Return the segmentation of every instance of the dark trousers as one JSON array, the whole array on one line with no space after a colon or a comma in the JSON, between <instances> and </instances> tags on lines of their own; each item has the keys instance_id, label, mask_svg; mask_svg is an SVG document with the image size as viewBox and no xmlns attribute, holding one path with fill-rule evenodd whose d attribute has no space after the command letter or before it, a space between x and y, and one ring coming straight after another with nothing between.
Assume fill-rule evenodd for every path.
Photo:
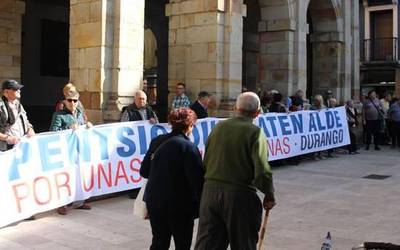
<instances>
[{"instance_id":1,"label":"dark trousers","mask_svg":"<svg viewBox=\"0 0 400 250\"><path fill-rule=\"evenodd\" d=\"M350 142L350 146L349 144L348 147L349 152L353 152L357 151L356 136L353 130L353 128L349 127Z\"/></svg>"},{"instance_id":2,"label":"dark trousers","mask_svg":"<svg viewBox=\"0 0 400 250\"><path fill-rule=\"evenodd\" d=\"M149 250L168 250L170 246L171 236L173 237L175 245L175 250L189 250L191 246L193 232L194 220L191 216L186 216L182 214L177 214L172 212L168 212L168 209L161 209L147 204L147 207L153 236L151 245Z\"/></svg>"},{"instance_id":3,"label":"dark trousers","mask_svg":"<svg viewBox=\"0 0 400 250\"><path fill-rule=\"evenodd\" d=\"M374 145L377 146L379 145L381 133L380 135L380 127L381 122L378 120L367 120L366 123L366 145L368 146L371 144L372 136L374 137Z\"/></svg>"},{"instance_id":4,"label":"dark trousers","mask_svg":"<svg viewBox=\"0 0 400 250\"><path fill-rule=\"evenodd\" d=\"M262 209L262 205L260 200L256 193L251 191L232 191L217 187L211 187L206 184L203 189L200 207L200 214L197 238L195 248L195 250L218 250L227 249L229 243L232 250L255 250L258 239L258 232L261 225Z\"/></svg>"},{"instance_id":5,"label":"dark trousers","mask_svg":"<svg viewBox=\"0 0 400 250\"><path fill-rule=\"evenodd\" d=\"M396 147L396 144L399 148L400 146L400 121L392 121L391 127L392 141L392 147Z\"/></svg>"}]
</instances>

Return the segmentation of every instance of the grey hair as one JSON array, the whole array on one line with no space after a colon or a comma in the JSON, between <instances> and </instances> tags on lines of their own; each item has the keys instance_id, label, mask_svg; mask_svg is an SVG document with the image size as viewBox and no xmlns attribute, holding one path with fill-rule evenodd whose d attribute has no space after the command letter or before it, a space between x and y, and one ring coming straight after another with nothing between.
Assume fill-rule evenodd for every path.
<instances>
[{"instance_id":1,"label":"grey hair","mask_svg":"<svg viewBox=\"0 0 400 250\"><path fill-rule=\"evenodd\" d=\"M245 93L241 93L237 98L236 103L236 109L241 111L245 113L253 113L259 110L260 108L260 100L257 94L253 92L243 92Z\"/></svg>"},{"instance_id":2,"label":"grey hair","mask_svg":"<svg viewBox=\"0 0 400 250\"><path fill-rule=\"evenodd\" d=\"M142 94L146 96L147 99L147 96L145 92L141 90L137 90L135 93L134 97L135 95L135 97L139 95L143 95Z\"/></svg>"}]
</instances>

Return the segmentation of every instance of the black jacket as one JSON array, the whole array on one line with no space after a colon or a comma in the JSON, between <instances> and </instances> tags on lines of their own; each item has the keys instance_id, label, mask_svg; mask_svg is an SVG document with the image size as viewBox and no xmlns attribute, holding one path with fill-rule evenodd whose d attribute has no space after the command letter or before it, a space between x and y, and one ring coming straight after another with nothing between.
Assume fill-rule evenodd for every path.
<instances>
[{"instance_id":1,"label":"black jacket","mask_svg":"<svg viewBox=\"0 0 400 250\"><path fill-rule=\"evenodd\" d=\"M128 106L123 108L122 112L127 111L129 115L129 121L138 121L143 120L135 104L132 104ZM156 115L155 113L150 106L146 106L146 116L147 116L145 120L150 120L148 119L154 118L157 120L158 120Z\"/></svg>"},{"instance_id":2,"label":"black jacket","mask_svg":"<svg viewBox=\"0 0 400 250\"><path fill-rule=\"evenodd\" d=\"M284 106L280 103L273 102L270 107L269 110L269 112L284 113L286 113L286 110Z\"/></svg>"},{"instance_id":3,"label":"black jacket","mask_svg":"<svg viewBox=\"0 0 400 250\"><path fill-rule=\"evenodd\" d=\"M202 165L202 159L198 148L182 133L173 132L168 134L158 136L151 141L149 148L142 162L140 172L141 176L149 179L145 191L144 200L148 206L156 207L158 209L163 209L170 212L188 216L194 218L198 217L201 192L204 180L204 173ZM151 156L157 149L161 144L161 146L154 156L152 161Z\"/></svg>"},{"instance_id":4,"label":"black jacket","mask_svg":"<svg viewBox=\"0 0 400 250\"><path fill-rule=\"evenodd\" d=\"M196 114L198 119L200 119L207 118L208 116L207 110L197 101L193 103L190 107Z\"/></svg>"}]
</instances>

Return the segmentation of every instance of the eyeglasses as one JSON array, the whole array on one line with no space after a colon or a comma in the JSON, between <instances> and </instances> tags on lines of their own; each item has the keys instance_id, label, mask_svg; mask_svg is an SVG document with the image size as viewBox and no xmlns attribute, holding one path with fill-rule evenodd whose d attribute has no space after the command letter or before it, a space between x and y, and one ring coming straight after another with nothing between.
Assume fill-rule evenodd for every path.
<instances>
[{"instance_id":1,"label":"eyeglasses","mask_svg":"<svg viewBox=\"0 0 400 250\"><path fill-rule=\"evenodd\" d=\"M78 101L78 99L67 99L67 101L71 103L72 102L77 103Z\"/></svg>"}]
</instances>

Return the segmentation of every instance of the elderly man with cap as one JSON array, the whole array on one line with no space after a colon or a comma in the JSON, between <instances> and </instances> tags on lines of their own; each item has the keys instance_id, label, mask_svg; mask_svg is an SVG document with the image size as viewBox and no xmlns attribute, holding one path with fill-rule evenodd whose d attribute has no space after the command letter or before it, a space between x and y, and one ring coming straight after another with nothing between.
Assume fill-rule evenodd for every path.
<instances>
[{"instance_id":1,"label":"elderly man with cap","mask_svg":"<svg viewBox=\"0 0 400 250\"><path fill-rule=\"evenodd\" d=\"M208 116L207 110L210 98L210 94L209 93L205 91L200 91L202 92L199 92L197 100L189 107L196 113L198 119L200 119L207 118Z\"/></svg>"},{"instance_id":2,"label":"elderly man with cap","mask_svg":"<svg viewBox=\"0 0 400 250\"><path fill-rule=\"evenodd\" d=\"M35 133L32 126L29 121L26 113L20 101L21 93L21 88L24 86L13 80L5 80L2 85L2 91L3 95L0 101L0 151L5 151L12 148L16 144L20 141L21 138L25 136L30 137L34 135Z\"/></svg>"}]
</instances>

